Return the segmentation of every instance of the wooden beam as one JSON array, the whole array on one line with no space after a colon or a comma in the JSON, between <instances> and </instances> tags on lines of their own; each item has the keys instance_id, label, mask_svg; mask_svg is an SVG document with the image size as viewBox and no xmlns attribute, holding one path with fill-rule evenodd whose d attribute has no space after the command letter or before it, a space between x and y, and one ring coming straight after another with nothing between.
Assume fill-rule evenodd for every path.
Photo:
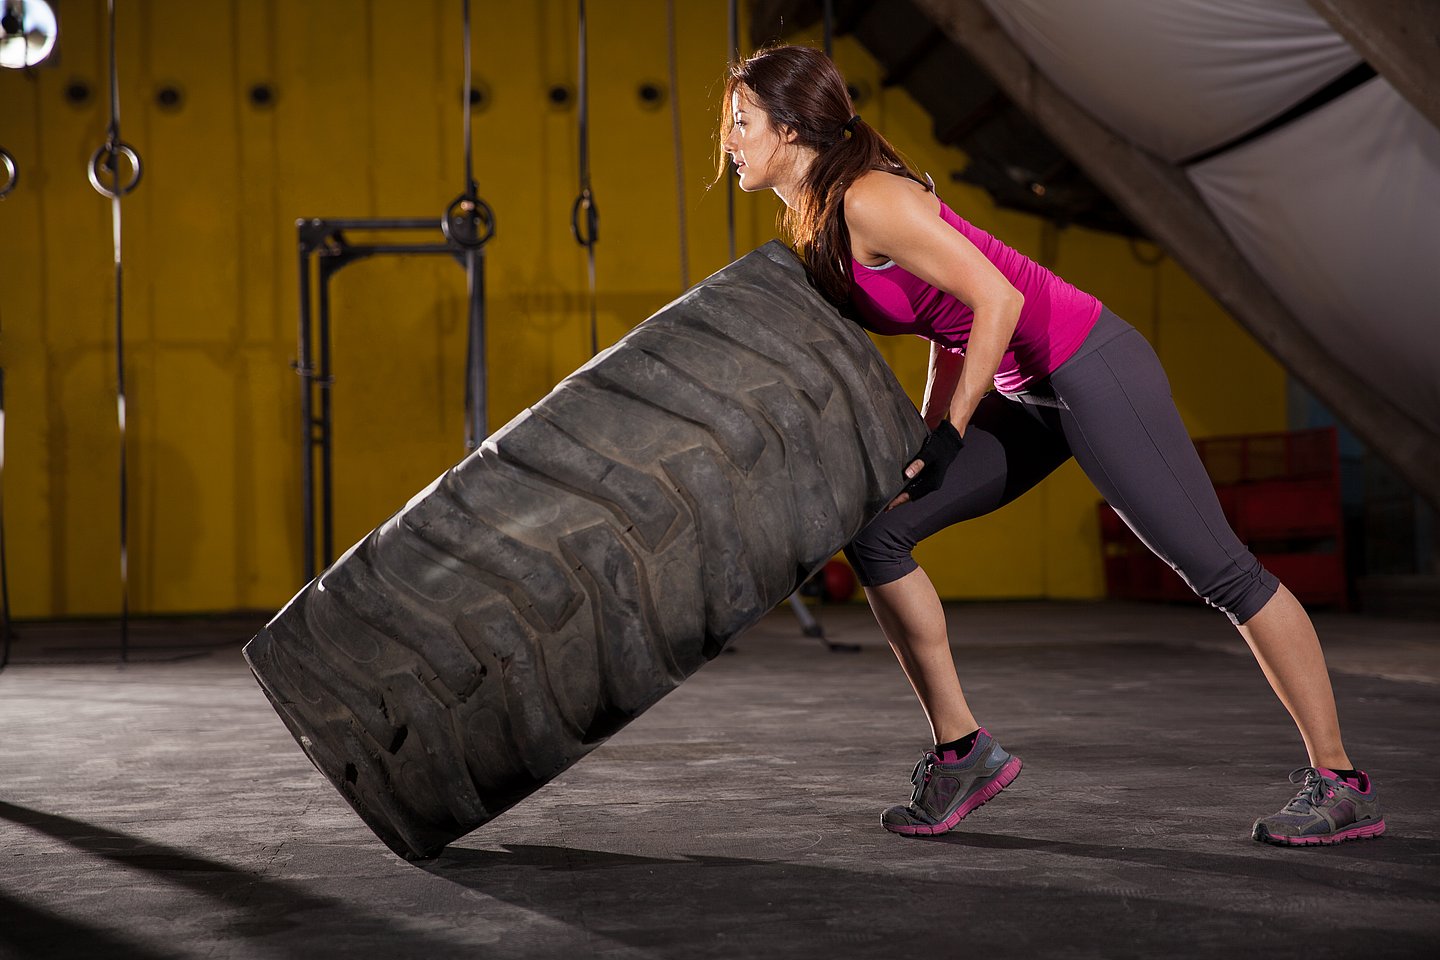
<instances>
[{"instance_id":1,"label":"wooden beam","mask_svg":"<svg viewBox=\"0 0 1440 960\"><path fill-rule=\"evenodd\" d=\"M978 0L913 0L1004 90L1077 165L1224 306L1253 336L1431 503L1440 508L1440 437L1380 395L1324 349L1298 321L1241 254L1182 171L1116 135L1043 75L1016 45Z\"/></svg>"},{"instance_id":2,"label":"wooden beam","mask_svg":"<svg viewBox=\"0 0 1440 960\"><path fill-rule=\"evenodd\" d=\"M1440 4L1432 0L1308 0L1311 6L1373 67L1404 97L1436 127L1440 129Z\"/></svg>"}]
</instances>

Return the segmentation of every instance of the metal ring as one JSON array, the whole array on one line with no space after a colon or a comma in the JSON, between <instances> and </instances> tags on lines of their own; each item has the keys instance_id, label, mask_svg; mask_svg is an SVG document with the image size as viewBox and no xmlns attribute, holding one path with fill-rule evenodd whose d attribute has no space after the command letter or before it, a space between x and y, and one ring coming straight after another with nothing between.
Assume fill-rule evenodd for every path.
<instances>
[{"instance_id":1,"label":"metal ring","mask_svg":"<svg viewBox=\"0 0 1440 960\"><path fill-rule=\"evenodd\" d=\"M133 147L123 142L112 144L108 142L97 149L90 159L88 171L90 183L96 191L109 198L127 195L135 189L141 179L142 167L140 157ZM114 163L117 154L123 155L131 164L132 174L130 181L123 186L118 186L119 175ZM99 177L103 157L103 166L113 171L116 179L117 187L113 189L104 185Z\"/></svg>"},{"instance_id":2,"label":"metal ring","mask_svg":"<svg viewBox=\"0 0 1440 960\"><path fill-rule=\"evenodd\" d=\"M495 220L493 211L488 204L468 191L455 198L447 208L441 223L442 232L449 241L467 249L477 249L484 246L495 234Z\"/></svg>"},{"instance_id":3,"label":"metal ring","mask_svg":"<svg viewBox=\"0 0 1440 960\"><path fill-rule=\"evenodd\" d=\"M0 185L0 199L5 198L16 186L18 182L18 168L12 155L2 147L0 147L0 160L6 169L6 179L3 185Z\"/></svg>"},{"instance_id":4,"label":"metal ring","mask_svg":"<svg viewBox=\"0 0 1440 960\"><path fill-rule=\"evenodd\" d=\"M598 208L595 204L590 190L587 188L578 196L572 208L572 232L576 240L581 246L590 247L594 245L598 239ZM582 234L580 220L580 214L583 208L585 212L585 229Z\"/></svg>"}]
</instances>

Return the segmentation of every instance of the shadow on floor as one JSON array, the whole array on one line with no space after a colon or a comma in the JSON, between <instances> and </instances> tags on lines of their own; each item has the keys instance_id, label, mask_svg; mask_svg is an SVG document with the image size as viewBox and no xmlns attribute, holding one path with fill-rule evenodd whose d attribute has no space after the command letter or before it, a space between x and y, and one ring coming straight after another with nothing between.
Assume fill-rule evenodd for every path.
<instances>
[{"instance_id":1,"label":"shadow on floor","mask_svg":"<svg viewBox=\"0 0 1440 960\"><path fill-rule=\"evenodd\" d=\"M216 913L231 915L213 925L216 943L252 942L266 956L314 959L317 945L353 944L353 957L449 956L456 945L391 916L377 916L348 900L311 893L299 882L281 881L198 854L105 827L0 801L0 819L44 834L116 866L144 873L152 883L173 885L210 900ZM136 960L166 960L177 955L145 947L119 931L135 930L137 922L123 909L116 909L114 931L24 904L0 891L0 944L18 956L60 960L64 958L124 958Z\"/></svg>"},{"instance_id":2,"label":"shadow on floor","mask_svg":"<svg viewBox=\"0 0 1440 960\"><path fill-rule=\"evenodd\" d=\"M1151 878L1190 871L1189 882L1203 888L1239 881L1272 889L1272 900L1298 889L1311 899L1332 889L1358 889L1370 896L1414 896L1419 892L1406 882L1368 875L1360 879L1344 872L1344 857L1326 856L1311 861L1194 854L1183 851L1052 842L1022 837L969 833L950 840L955 845L1015 850L1010 869L971 872L962 861L937 867L925 878L811 865L707 856L643 857L560 846L505 845L499 852L453 848L422 867L438 877L566 923L579 923L617 948L653 949L665 957L829 957L840 947L874 944L875 956L902 956L937 950L936 939L955 938L946 955L1003 949L1005 955L1189 956L1241 938L1264 956L1419 956L1434 947L1435 939L1368 926L1362 917L1310 917L1303 931L1273 922L1278 904L1266 901L1246 910L1219 907L1212 898L1175 896L1170 884L1137 882L1122 889L1098 883L1082 866L1048 854L1131 862L1149 868Z\"/></svg>"},{"instance_id":3,"label":"shadow on floor","mask_svg":"<svg viewBox=\"0 0 1440 960\"><path fill-rule=\"evenodd\" d=\"M1169 869L1212 873L1220 877L1233 878L1242 876L1277 881L1296 879L1343 889L1355 889L1355 877L1343 875L1346 860L1397 866L1440 867L1440 841L1401 837L1392 831L1377 841L1355 841L1334 845L1294 850L1275 847L1255 847L1270 857L1244 856L1128 846L1077 843L1016 836L957 832L926 841L987 849L1039 851L1106 861L1141 864ZM1440 872L1429 882L1366 874L1378 892L1400 895L1440 895Z\"/></svg>"},{"instance_id":4,"label":"shadow on floor","mask_svg":"<svg viewBox=\"0 0 1440 960\"><path fill-rule=\"evenodd\" d=\"M171 960L181 955L157 950L142 945L116 932L29 905L0 892L0 944L0 956L24 958L100 958L123 957L135 960Z\"/></svg>"}]
</instances>

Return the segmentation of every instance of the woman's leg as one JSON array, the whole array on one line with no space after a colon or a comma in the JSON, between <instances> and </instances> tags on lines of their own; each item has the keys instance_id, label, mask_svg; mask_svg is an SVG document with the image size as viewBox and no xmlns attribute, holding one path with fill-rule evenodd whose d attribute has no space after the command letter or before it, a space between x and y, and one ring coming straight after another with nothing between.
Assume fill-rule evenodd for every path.
<instances>
[{"instance_id":1,"label":"woman's leg","mask_svg":"<svg viewBox=\"0 0 1440 960\"><path fill-rule=\"evenodd\" d=\"M943 609L933 585L910 555L917 542L947 526L991 512L1034 486L1070 456L1056 424L1047 427L1033 409L991 393L982 401L966 430L963 448L946 473L943 485L931 494L881 514L845 549L881 628L895 652L926 713L937 744L964 737L979 727L963 695L950 649Z\"/></svg>"},{"instance_id":2,"label":"woman's leg","mask_svg":"<svg viewBox=\"0 0 1440 960\"><path fill-rule=\"evenodd\" d=\"M931 725L934 743L943 744L966 736L980 727L964 696L951 653L943 608L933 585L923 569L917 568L899 580L865 589L872 611L911 683Z\"/></svg>"},{"instance_id":3,"label":"woman's leg","mask_svg":"<svg viewBox=\"0 0 1440 960\"><path fill-rule=\"evenodd\" d=\"M1278 697L1294 719L1303 739L1311 765L1336 770L1353 769L1342 742L1336 707L1325 661L1313 624L1298 600L1282 584L1261 610L1238 628Z\"/></svg>"},{"instance_id":4,"label":"woman's leg","mask_svg":"<svg viewBox=\"0 0 1440 960\"><path fill-rule=\"evenodd\" d=\"M1201 597L1227 614L1250 646L1273 689L1294 720L1315 765L1350 768L1342 743L1330 683L1315 631L1301 605L1258 562L1233 533L1220 508L1214 489L1174 406L1167 379L1149 343L1132 329L1115 337L1079 362L1065 364L1050 380L1068 407L1061 419L1078 463L1135 533L1160 557L1172 565Z\"/></svg>"}]
</instances>

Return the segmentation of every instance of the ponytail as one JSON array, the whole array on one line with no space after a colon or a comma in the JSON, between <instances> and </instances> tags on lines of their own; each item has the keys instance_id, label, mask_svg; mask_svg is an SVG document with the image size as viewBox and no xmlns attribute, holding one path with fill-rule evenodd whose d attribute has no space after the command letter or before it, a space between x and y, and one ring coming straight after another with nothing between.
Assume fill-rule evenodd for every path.
<instances>
[{"instance_id":1,"label":"ponytail","mask_svg":"<svg viewBox=\"0 0 1440 960\"><path fill-rule=\"evenodd\" d=\"M781 225L809 271L816 286L831 302L840 305L849 301L853 272L849 230L844 217L843 198L848 187L866 173L876 169L927 184L881 134L855 114L842 127L846 132L827 149L822 149L812 164L802 185L799 202L785 212Z\"/></svg>"}]
</instances>

